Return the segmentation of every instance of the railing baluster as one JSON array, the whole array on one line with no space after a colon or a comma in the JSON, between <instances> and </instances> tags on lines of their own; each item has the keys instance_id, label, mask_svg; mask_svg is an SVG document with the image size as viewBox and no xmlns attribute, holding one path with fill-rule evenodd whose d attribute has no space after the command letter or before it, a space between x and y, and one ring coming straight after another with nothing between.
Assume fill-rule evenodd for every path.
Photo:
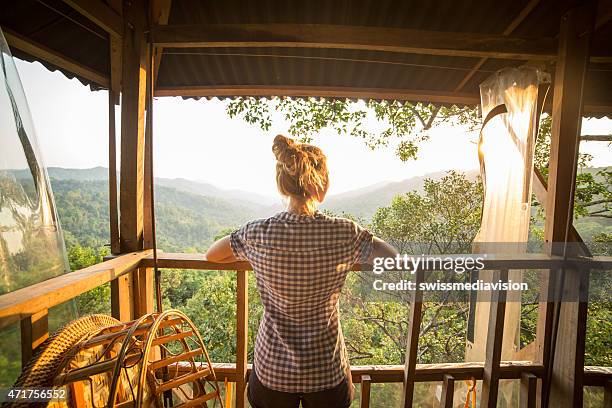
<instances>
[{"instance_id":1,"label":"railing baluster","mask_svg":"<svg viewBox=\"0 0 612 408\"><path fill-rule=\"evenodd\" d=\"M247 361L248 320L248 275L246 270L239 270L237 273L237 322L236 333L237 337L236 356L236 371L237 375L236 386L236 408L242 408L246 407L245 391L246 387Z\"/></svg>"},{"instance_id":2,"label":"railing baluster","mask_svg":"<svg viewBox=\"0 0 612 408\"><path fill-rule=\"evenodd\" d=\"M535 408L536 406L537 378L537 377L530 373L522 373L520 383L520 408Z\"/></svg>"},{"instance_id":3,"label":"railing baluster","mask_svg":"<svg viewBox=\"0 0 612 408\"><path fill-rule=\"evenodd\" d=\"M137 318L154 311L154 292L155 294L154 281L153 268L138 268L131 273L132 277L133 310L133 314L132 318Z\"/></svg>"},{"instance_id":4,"label":"railing baluster","mask_svg":"<svg viewBox=\"0 0 612 408\"><path fill-rule=\"evenodd\" d=\"M444 375L444 379L442 389L440 405L441 408L453 408L454 388L455 378L451 375Z\"/></svg>"},{"instance_id":5,"label":"railing baluster","mask_svg":"<svg viewBox=\"0 0 612 408\"><path fill-rule=\"evenodd\" d=\"M485 360L483 376L481 404L481 408L496 408L497 402L499 383L500 365L502 349L507 292L503 290L492 291L490 305L489 323L487 337ZM508 278L508 269L495 271L494 270L492 282L507 282Z\"/></svg>"},{"instance_id":6,"label":"railing baluster","mask_svg":"<svg viewBox=\"0 0 612 408\"><path fill-rule=\"evenodd\" d=\"M132 281L131 276L133 272L121 276L111 281L111 315L118 320L125 322L132 320L133 314L133 308L131 302L131 287Z\"/></svg>"},{"instance_id":7,"label":"railing baluster","mask_svg":"<svg viewBox=\"0 0 612 408\"><path fill-rule=\"evenodd\" d=\"M370 404L370 391L371 379L370 375L365 374L361 375L360 400L360 408L369 408Z\"/></svg>"},{"instance_id":8,"label":"railing baluster","mask_svg":"<svg viewBox=\"0 0 612 408\"><path fill-rule=\"evenodd\" d=\"M21 342L22 368L29 361L32 356L35 349L49 337L48 330L48 310L45 309L21 320Z\"/></svg>"},{"instance_id":9,"label":"railing baluster","mask_svg":"<svg viewBox=\"0 0 612 408\"><path fill-rule=\"evenodd\" d=\"M403 400L402 407L407 408L412 407L414 388L415 371L417 362L418 346L418 340L420 335L420 331L422 308L422 302L423 294L419 287L420 283L424 280L424 270L417 270L415 274L415 280L416 288L411 305L409 328L406 353L404 381Z\"/></svg>"},{"instance_id":10,"label":"railing baluster","mask_svg":"<svg viewBox=\"0 0 612 408\"><path fill-rule=\"evenodd\" d=\"M607 408L612 408L612 380L608 380L610 381L607 381L604 387L604 407Z\"/></svg>"}]
</instances>

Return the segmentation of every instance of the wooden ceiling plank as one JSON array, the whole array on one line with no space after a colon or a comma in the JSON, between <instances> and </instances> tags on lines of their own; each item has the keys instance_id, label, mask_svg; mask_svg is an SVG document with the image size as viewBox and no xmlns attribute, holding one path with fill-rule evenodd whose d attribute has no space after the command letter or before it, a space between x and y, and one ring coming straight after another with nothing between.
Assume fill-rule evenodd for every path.
<instances>
[{"instance_id":1,"label":"wooden ceiling plank","mask_svg":"<svg viewBox=\"0 0 612 408\"><path fill-rule=\"evenodd\" d=\"M202 86L180 87L156 87L154 96L215 97L248 96L263 97L273 95L291 97L330 97L356 99L423 100L440 103L453 103L459 105L472 105L480 103L479 95L475 94L443 92L427 90L418 90L371 88L341 87L311 86L267 86L240 85L236 86Z\"/></svg>"},{"instance_id":2,"label":"wooden ceiling plank","mask_svg":"<svg viewBox=\"0 0 612 408\"><path fill-rule=\"evenodd\" d=\"M392 28L307 24L214 24L212 25L175 25L153 26L152 31L153 41L159 46L176 48L249 47L311 48L328 49L346 49L466 57L487 57L507 59L553 60L556 56L557 41L552 38L522 38L499 35L432 31Z\"/></svg>"},{"instance_id":3,"label":"wooden ceiling plank","mask_svg":"<svg viewBox=\"0 0 612 408\"><path fill-rule=\"evenodd\" d=\"M377 88L338 87L330 86L301 86L285 85L281 86L253 85L229 85L225 86L198 86L156 87L155 92L155 97L227 97L242 96L265 97L274 96L297 97L321 97L359 99L382 99L395 100L426 101L434 103L447 103L459 105L476 105L480 103L480 96L474 93L409 89ZM591 103L587 101L584 106L585 117L589 114L610 114L612 110L612 103ZM550 101L545 107L548 112L551 107Z\"/></svg>"},{"instance_id":4,"label":"wooden ceiling plank","mask_svg":"<svg viewBox=\"0 0 612 408\"><path fill-rule=\"evenodd\" d=\"M112 35L120 38L123 34L123 22L121 16L103 2L99 0L63 0L66 4Z\"/></svg>"},{"instance_id":5,"label":"wooden ceiling plank","mask_svg":"<svg viewBox=\"0 0 612 408\"><path fill-rule=\"evenodd\" d=\"M152 19L155 24L160 25L166 25L168 24L171 8L172 0L153 0L152 7ZM154 72L153 76L154 84L156 84L159 73L159 69L163 54L163 46L158 46L160 47L155 47L154 54L155 52L154 62L153 66Z\"/></svg>"},{"instance_id":6,"label":"wooden ceiling plank","mask_svg":"<svg viewBox=\"0 0 612 408\"><path fill-rule=\"evenodd\" d=\"M6 40L10 47L18 49L30 55L35 58L52 64L62 69L70 72L78 76L93 82L103 87L108 87L110 83L109 78L103 74L55 51L45 46L5 28L4 33Z\"/></svg>"},{"instance_id":7,"label":"wooden ceiling plank","mask_svg":"<svg viewBox=\"0 0 612 408\"><path fill-rule=\"evenodd\" d=\"M505 36L509 36L525 19L531 12L540 2L542 0L531 0L519 13L510 23L502 33ZM481 58L474 66L466 75L454 89L456 92L460 91L464 88L467 83L473 76L484 64L489 58Z\"/></svg>"},{"instance_id":8,"label":"wooden ceiling plank","mask_svg":"<svg viewBox=\"0 0 612 408\"><path fill-rule=\"evenodd\" d=\"M599 0L598 3L597 13L595 25L594 30L596 31L604 26L609 23L612 19L612 0Z\"/></svg>"}]
</instances>

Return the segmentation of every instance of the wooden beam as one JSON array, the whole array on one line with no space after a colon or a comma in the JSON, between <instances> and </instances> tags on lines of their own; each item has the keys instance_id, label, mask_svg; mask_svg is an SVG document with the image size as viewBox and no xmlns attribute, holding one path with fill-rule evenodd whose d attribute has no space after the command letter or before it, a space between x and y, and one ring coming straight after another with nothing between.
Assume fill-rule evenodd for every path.
<instances>
[{"instance_id":1,"label":"wooden beam","mask_svg":"<svg viewBox=\"0 0 612 408\"><path fill-rule=\"evenodd\" d=\"M237 375L236 382L236 408L242 408L246 407L247 360L248 330L248 273L244 270L237 270L237 299L236 344L236 371Z\"/></svg>"},{"instance_id":2,"label":"wooden beam","mask_svg":"<svg viewBox=\"0 0 612 408\"><path fill-rule=\"evenodd\" d=\"M153 77L148 74L146 82L146 97L145 108L146 112L145 129L144 154L144 176L143 199L143 248L147 249L154 248L154 205L153 201L154 195L153 186L154 182L153 165L154 158L153 153L153 99L152 95L154 90ZM154 69L154 65L149 65L150 72ZM149 63L154 64L154 58L150 58Z\"/></svg>"},{"instance_id":3,"label":"wooden beam","mask_svg":"<svg viewBox=\"0 0 612 408\"><path fill-rule=\"evenodd\" d=\"M497 405L498 391L500 376L500 367L502 351L506 305L506 299L507 295L506 291L500 290L492 292L490 303L489 323L486 342L486 349L482 388L480 407L495 408ZM508 270L502 270L500 271L494 271L492 282L496 282L501 281L508 282Z\"/></svg>"},{"instance_id":4,"label":"wooden beam","mask_svg":"<svg viewBox=\"0 0 612 408\"><path fill-rule=\"evenodd\" d=\"M154 293L153 270L152 268L141 267L132 272L132 290L134 297L132 301L134 306L133 307L134 312L133 319L137 318L154 311Z\"/></svg>"},{"instance_id":5,"label":"wooden beam","mask_svg":"<svg viewBox=\"0 0 612 408\"><path fill-rule=\"evenodd\" d=\"M102 0L62 0L75 10L106 31L113 36L120 37L123 35L123 22L121 16L108 6Z\"/></svg>"},{"instance_id":6,"label":"wooden beam","mask_svg":"<svg viewBox=\"0 0 612 408\"><path fill-rule=\"evenodd\" d=\"M477 106L480 102L479 94L458 92L411 89L377 88L363 88L332 86L310 86L288 85L275 86L263 85L246 85L206 86L164 86L155 88L155 97L204 97L208 98L217 97L233 97L242 96L265 97L274 96L297 97L320 97L358 99L379 99L420 102L447 103L459 105ZM598 104L590 104L586 103L583 112L593 114L606 114L612 113L612 105Z\"/></svg>"},{"instance_id":7,"label":"wooden beam","mask_svg":"<svg viewBox=\"0 0 612 408\"><path fill-rule=\"evenodd\" d=\"M604 387L604 408L611 408L612 406L612 380L609 380Z\"/></svg>"},{"instance_id":8,"label":"wooden beam","mask_svg":"<svg viewBox=\"0 0 612 408\"><path fill-rule=\"evenodd\" d=\"M115 279L110 282L111 290L111 315L116 319L123 322L127 322L133 320L135 315L134 306L134 299L132 287L132 278L133 270L126 274Z\"/></svg>"},{"instance_id":9,"label":"wooden beam","mask_svg":"<svg viewBox=\"0 0 612 408\"><path fill-rule=\"evenodd\" d=\"M155 24L160 25L167 25L169 19L171 8L172 0L153 0L152 5L152 20ZM155 85L158 79L159 69L161 62L163 54L163 47L155 47L154 52L154 68L153 79Z\"/></svg>"},{"instance_id":10,"label":"wooden beam","mask_svg":"<svg viewBox=\"0 0 612 408\"><path fill-rule=\"evenodd\" d=\"M580 141L587 141L608 142L612 142L612 134L607 134L609 135L581 135L580 137Z\"/></svg>"},{"instance_id":11,"label":"wooden beam","mask_svg":"<svg viewBox=\"0 0 612 408\"><path fill-rule=\"evenodd\" d=\"M21 320L21 344L22 366L24 368L32 356L37 347L41 345L49 336L48 329L48 309L44 309L36 313Z\"/></svg>"},{"instance_id":12,"label":"wooden beam","mask_svg":"<svg viewBox=\"0 0 612 408\"><path fill-rule=\"evenodd\" d=\"M567 229L571 219L574 186L577 169L578 142L581 128L582 108L582 99L586 72L588 67L589 46L589 36L580 37L574 30L581 30L575 26L580 18L574 13L563 18L561 28L559 58L555 72L554 91L552 106L552 117L550 159L547 194L547 200L545 230L545 241L550 243L567 241Z\"/></svg>"},{"instance_id":13,"label":"wooden beam","mask_svg":"<svg viewBox=\"0 0 612 408\"><path fill-rule=\"evenodd\" d=\"M540 2L542 0L530 0L510 23L502 33L503 36L509 36L524 20L531 12ZM456 92L460 91L464 88L466 84L473 76L484 64L489 58L483 57L476 63L473 67L464 77L455 88L454 91Z\"/></svg>"},{"instance_id":14,"label":"wooden beam","mask_svg":"<svg viewBox=\"0 0 612 408\"><path fill-rule=\"evenodd\" d=\"M612 385L612 367L590 366L585 366L584 371L584 386L591 386L604 387L607 385Z\"/></svg>"},{"instance_id":15,"label":"wooden beam","mask_svg":"<svg viewBox=\"0 0 612 408\"><path fill-rule=\"evenodd\" d=\"M7 29L3 29L6 40L9 46L22 51L38 59L49 63L85 79L93 82L103 87L108 87L110 82L108 77L101 73L55 51L45 46L12 31Z\"/></svg>"},{"instance_id":16,"label":"wooden beam","mask_svg":"<svg viewBox=\"0 0 612 408\"><path fill-rule=\"evenodd\" d=\"M439 406L442 408L453 408L454 390L455 378L451 375L444 375L440 404Z\"/></svg>"},{"instance_id":17,"label":"wooden beam","mask_svg":"<svg viewBox=\"0 0 612 408\"><path fill-rule=\"evenodd\" d=\"M367 374L361 375L360 399L360 408L370 408L370 393L371 377Z\"/></svg>"},{"instance_id":18,"label":"wooden beam","mask_svg":"<svg viewBox=\"0 0 612 408\"><path fill-rule=\"evenodd\" d=\"M594 26L595 16L594 3L589 2L571 11L562 18L559 39L559 48L555 75L552 114L551 143L544 239L550 244L552 253L558 254L564 251L561 247L554 246L569 241L569 233L572 220L579 140L581 125L584 84L589 62L590 34ZM562 408L582 406L587 303L580 300L580 293L588 289L588 274L573 268L565 268L562 276L563 294L575 298L555 304L554 312L549 298L545 313L548 321L544 328L543 338L552 342L544 348L543 362L550 372L545 382L544 405ZM556 276L549 275L548 285L555 281ZM550 286L542 290L551 292Z\"/></svg>"},{"instance_id":19,"label":"wooden beam","mask_svg":"<svg viewBox=\"0 0 612 408\"><path fill-rule=\"evenodd\" d=\"M159 46L177 48L262 47L340 49L344 49L468 57L485 57L511 59L548 60L555 59L556 41L551 38L522 38L497 35L374 27L307 24L222 24L198 25L174 25L153 27L152 34L153 41Z\"/></svg>"},{"instance_id":20,"label":"wooden beam","mask_svg":"<svg viewBox=\"0 0 612 408\"><path fill-rule=\"evenodd\" d=\"M147 58L148 51L145 38L146 18L148 12L146 0L136 0L124 3L125 34L123 38L122 59L122 91L121 138L120 229L121 252L130 252L141 249L143 245L143 205L144 183L144 126L146 79L148 67Z\"/></svg>"},{"instance_id":21,"label":"wooden beam","mask_svg":"<svg viewBox=\"0 0 612 408\"><path fill-rule=\"evenodd\" d=\"M111 35L109 39L110 49L110 88L114 93L115 98L114 102L117 106L120 102L121 85L122 75L122 39L119 37ZM116 13L121 15L123 11L122 8L122 0L111 0L109 5Z\"/></svg>"},{"instance_id":22,"label":"wooden beam","mask_svg":"<svg viewBox=\"0 0 612 408\"><path fill-rule=\"evenodd\" d=\"M110 234L110 243L111 253L116 254L120 253L119 222L117 192L116 149L116 131L115 108L115 101L117 96L113 90L109 90L108 101L108 106L109 146L109 212Z\"/></svg>"},{"instance_id":23,"label":"wooden beam","mask_svg":"<svg viewBox=\"0 0 612 408\"><path fill-rule=\"evenodd\" d=\"M237 85L233 86L199 86L177 87L156 87L154 96L215 97L251 96L258 97L276 96L297 97L324 97L358 99L378 99L423 101L445 103L451 103L459 105L477 105L480 100L479 95L468 93L456 93L427 90L420 90L372 88L337 87L315 86L268 86L246 85Z\"/></svg>"},{"instance_id":24,"label":"wooden beam","mask_svg":"<svg viewBox=\"0 0 612 408\"><path fill-rule=\"evenodd\" d=\"M612 0L598 0L598 4L596 20L594 27L595 32L596 31L601 28L608 24L612 19Z\"/></svg>"},{"instance_id":25,"label":"wooden beam","mask_svg":"<svg viewBox=\"0 0 612 408\"><path fill-rule=\"evenodd\" d=\"M547 181L538 169L534 167L533 172L532 184L533 188L533 192L540 205L545 209L547 208L547 198L548 192L547 185ZM580 244L583 248L583 253L580 255L589 257L592 255L588 252L588 248L585 246L582 238L573 224L570 226L569 237L569 242L574 242Z\"/></svg>"},{"instance_id":26,"label":"wooden beam","mask_svg":"<svg viewBox=\"0 0 612 408\"><path fill-rule=\"evenodd\" d=\"M446 363L418 364L415 371L414 382L443 382L446 375L452 376L457 381L469 380L474 379L479 380L483 379L483 362L466 362L464 363ZM351 366L352 383L361 383L363 375L368 375L372 383L401 383L404 379L405 365L372 365L368 366ZM523 373L531 373L540 378L544 373L544 367L529 361L505 361L500 364L500 379L520 379ZM212 363L218 381L224 381L235 382L237 378L235 363ZM191 367L188 362L182 362L178 367L178 374L190 371ZM247 364L247 377L253 365Z\"/></svg>"},{"instance_id":27,"label":"wooden beam","mask_svg":"<svg viewBox=\"0 0 612 408\"><path fill-rule=\"evenodd\" d=\"M520 384L520 393L519 398L520 408L536 408L537 388L537 377L530 373L523 373L521 377Z\"/></svg>"},{"instance_id":28,"label":"wooden beam","mask_svg":"<svg viewBox=\"0 0 612 408\"><path fill-rule=\"evenodd\" d=\"M92 266L87 268L52 278L44 281L0 296L0 328L3 328L22 319L65 302L81 294L113 280L127 273L137 267L142 259L151 253L150 251L143 251L135 253L126 254Z\"/></svg>"},{"instance_id":29,"label":"wooden beam","mask_svg":"<svg viewBox=\"0 0 612 408\"><path fill-rule=\"evenodd\" d=\"M612 269L612 257L575 258L565 261L560 257L545 254L529 253L520 255L502 254L489 255L483 260L484 270L505 269L543 269L560 268L569 264L582 269ZM158 264L159 268L231 271L242 270L252 270L251 264L243 261L227 263L209 262L202 253L174 253L158 252ZM367 270L372 267L364 264L355 264L351 270L356 271ZM147 256L140 266L147 267L153 267L153 261L152 256ZM112 259L116 256L109 256L104 259ZM426 270L436 270L431 268Z\"/></svg>"},{"instance_id":30,"label":"wooden beam","mask_svg":"<svg viewBox=\"0 0 612 408\"><path fill-rule=\"evenodd\" d=\"M417 289L413 292L413 298L411 302L411 306L406 350L404 379L403 384L402 407L409 408L413 406L415 377L418 354L418 346L420 334L420 329L422 317L423 291L419 287L424 280L424 271L421 269L414 274L415 278L415 284Z\"/></svg>"}]
</instances>

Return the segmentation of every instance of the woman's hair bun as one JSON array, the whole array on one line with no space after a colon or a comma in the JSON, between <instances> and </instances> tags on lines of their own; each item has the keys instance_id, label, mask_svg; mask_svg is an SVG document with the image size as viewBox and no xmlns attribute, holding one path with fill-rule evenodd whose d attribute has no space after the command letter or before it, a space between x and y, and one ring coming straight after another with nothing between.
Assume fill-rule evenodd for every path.
<instances>
[{"instance_id":1,"label":"woman's hair bun","mask_svg":"<svg viewBox=\"0 0 612 408\"><path fill-rule=\"evenodd\" d=\"M318 195L321 192L327 191L328 181L328 173L325 155L318 147L307 144L298 143L291 139L282 135L277 135L273 142L272 150L277 160L277 183L280 191L283 195L303 197L310 197Z\"/></svg>"},{"instance_id":2,"label":"woman's hair bun","mask_svg":"<svg viewBox=\"0 0 612 408\"><path fill-rule=\"evenodd\" d=\"M295 170L297 159L296 155L299 154L299 146L293 140L282 135L277 135L274 140L272 149L275 156L278 162L284 166L288 172L293 173Z\"/></svg>"}]
</instances>

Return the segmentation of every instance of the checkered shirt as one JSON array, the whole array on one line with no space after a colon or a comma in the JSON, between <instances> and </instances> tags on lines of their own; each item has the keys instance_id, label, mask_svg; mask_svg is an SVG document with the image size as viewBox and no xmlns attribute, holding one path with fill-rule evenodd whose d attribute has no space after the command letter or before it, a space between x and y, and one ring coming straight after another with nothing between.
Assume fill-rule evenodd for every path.
<instances>
[{"instance_id":1,"label":"checkered shirt","mask_svg":"<svg viewBox=\"0 0 612 408\"><path fill-rule=\"evenodd\" d=\"M345 379L349 364L339 319L339 297L347 274L353 264L367 260L373 248L373 235L349 219L329 217L319 212L312 216L299 215L286 212L281 212L269 218L251 221L229 236L232 250L237 259L249 261L253 268L264 311L256 339L254 358L256 374L263 385L277 391L297 393L315 392L335 387Z\"/></svg>"}]
</instances>

